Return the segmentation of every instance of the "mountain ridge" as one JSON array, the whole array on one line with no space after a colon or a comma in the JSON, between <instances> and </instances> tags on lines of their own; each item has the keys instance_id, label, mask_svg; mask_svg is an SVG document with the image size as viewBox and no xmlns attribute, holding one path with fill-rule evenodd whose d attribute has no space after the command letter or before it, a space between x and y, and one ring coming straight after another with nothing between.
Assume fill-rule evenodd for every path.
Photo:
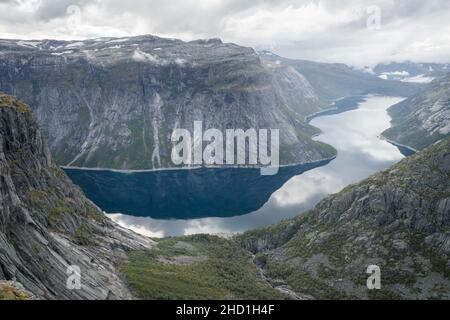
<instances>
[{"instance_id":1,"label":"mountain ridge","mask_svg":"<svg viewBox=\"0 0 450 320\"><path fill-rule=\"evenodd\" d=\"M217 39L186 42L174 39L166 39L147 35L127 38L109 38L68 42L47 40L43 41L0 40L0 87L3 91L19 96L32 107L48 141L53 155L58 163L65 166L130 170L169 168L175 167L170 159L171 147L170 134L176 127L192 130L193 122L199 120L204 122L204 128L215 128L222 130L229 128L244 129L253 128L280 129L281 164L301 164L335 156L335 149L311 139L319 131L303 121L305 116L325 108L336 98L349 94L373 91L384 92L391 86L388 93L407 94L420 90L419 86L389 82L333 65L306 62L306 71L289 65L271 66L252 49L222 42ZM343 69L346 73L344 78L337 76ZM319 84L322 80L327 82L326 88ZM328 71L319 72L323 67Z\"/></svg>"},{"instance_id":2,"label":"mountain ridge","mask_svg":"<svg viewBox=\"0 0 450 320\"><path fill-rule=\"evenodd\" d=\"M3 283L0 291L16 292L14 288L24 288L32 293L35 299L130 299L134 297L116 269L117 265L126 259L126 252L132 250L147 249L153 246L153 241L124 229L110 221L92 202L85 198L80 189L72 184L65 174L53 161L48 148L31 111L24 103L9 95L0 94L0 276L0 280L12 281L12 285ZM79 267L81 274L81 290L71 290L67 285L68 271L71 266Z\"/></svg>"},{"instance_id":3,"label":"mountain ridge","mask_svg":"<svg viewBox=\"0 0 450 320\"><path fill-rule=\"evenodd\" d=\"M322 200L314 209L269 227L253 230L225 239L214 236L202 235L158 239L155 247L147 252L131 252L129 261L123 264L121 269L138 296L145 299L195 299L213 297L220 299L228 298L267 299L450 299L450 190L447 182L450 175L450 139L446 139L410 157L391 167ZM381 269L381 290L368 290L367 285L367 268L373 264ZM175 273L178 281L164 275Z\"/></svg>"},{"instance_id":4,"label":"mountain ridge","mask_svg":"<svg viewBox=\"0 0 450 320\"><path fill-rule=\"evenodd\" d=\"M406 146L414 150L421 150L429 145L447 137L450 133L450 73L447 73L445 76L438 78L431 83L426 90L405 100L400 103L389 108L388 112L392 119L390 128L383 132L382 135L395 143Z\"/></svg>"},{"instance_id":5,"label":"mountain ridge","mask_svg":"<svg viewBox=\"0 0 450 320\"><path fill-rule=\"evenodd\" d=\"M449 255L450 251L450 192L448 182L450 174L450 139L447 138L389 168L322 200L314 209L295 218L270 227L251 231L237 237L243 247L256 254L258 263L269 276L290 286L296 292L311 295L316 298L401 299L448 299L450 295ZM366 270L371 264L381 267L382 291L369 291L365 286Z\"/></svg>"}]
</instances>

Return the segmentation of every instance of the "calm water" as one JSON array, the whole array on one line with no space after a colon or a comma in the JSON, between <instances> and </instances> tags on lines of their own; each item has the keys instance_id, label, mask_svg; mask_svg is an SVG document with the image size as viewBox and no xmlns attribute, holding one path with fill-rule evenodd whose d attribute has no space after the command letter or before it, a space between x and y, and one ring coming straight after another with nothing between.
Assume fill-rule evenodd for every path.
<instances>
[{"instance_id":1,"label":"calm water","mask_svg":"<svg viewBox=\"0 0 450 320\"><path fill-rule=\"evenodd\" d=\"M323 133L315 139L333 145L338 151L338 156L335 160L314 165L282 168L277 176L260 176L258 169L213 169L179 170L128 174L104 171L70 170L66 171L75 183L79 184L88 196L106 212L119 212L128 214L109 214L111 218L120 224L143 234L156 237L193 234L198 233L233 233L276 223L283 219L292 217L311 208L326 195L337 192L346 186L359 181L401 160L403 156L395 146L379 139L379 134L390 126L390 119L386 111L388 107L403 100L401 98L370 96L365 99L358 99L358 108L354 110L355 99L350 100L351 108L345 108L345 101L340 103L345 110L354 109L344 113L323 115L312 119L311 124L321 129Z\"/></svg>"}]
</instances>

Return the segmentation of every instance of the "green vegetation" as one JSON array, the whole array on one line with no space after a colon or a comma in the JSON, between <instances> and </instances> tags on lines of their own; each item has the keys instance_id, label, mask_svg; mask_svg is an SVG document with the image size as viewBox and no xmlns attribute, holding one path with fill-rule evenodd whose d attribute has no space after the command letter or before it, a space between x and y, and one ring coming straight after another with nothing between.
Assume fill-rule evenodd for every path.
<instances>
[{"instance_id":1,"label":"green vegetation","mask_svg":"<svg viewBox=\"0 0 450 320\"><path fill-rule=\"evenodd\" d=\"M267 264L267 272L269 276L275 279L284 279L286 283L290 285L296 292L302 293L306 293L312 296L316 299L344 299L349 297L342 292L335 289L329 284L328 278L323 278L319 276L314 277L308 272L304 270L299 266L295 265L290 265L286 263L277 263L270 259L270 263Z\"/></svg>"},{"instance_id":2,"label":"green vegetation","mask_svg":"<svg viewBox=\"0 0 450 320\"><path fill-rule=\"evenodd\" d=\"M80 245L85 246L92 244L92 233L89 229L85 223L82 223L80 227L76 230L74 235L73 237L74 241Z\"/></svg>"},{"instance_id":3,"label":"green vegetation","mask_svg":"<svg viewBox=\"0 0 450 320\"><path fill-rule=\"evenodd\" d=\"M0 107L5 108L10 108L15 107L20 112L24 114L26 114L30 113L30 110L28 106L24 103L18 100L14 97L0 92Z\"/></svg>"},{"instance_id":4,"label":"green vegetation","mask_svg":"<svg viewBox=\"0 0 450 320\"><path fill-rule=\"evenodd\" d=\"M46 198L44 197L48 197L49 194L47 190L37 189L31 189L28 194L31 200L34 201L41 201L39 200Z\"/></svg>"},{"instance_id":5,"label":"green vegetation","mask_svg":"<svg viewBox=\"0 0 450 320\"><path fill-rule=\"evenodd\" d=\"M428 146L444 138L449 135L439 134L438 132L430 133L425 130L420 129L422 125L421 123L414 123L408 122L401 123L386 130L382 135L389 139L404 145L412 147L419 150L422 150Z\"/></svg>"},{"instance_id":6,"label":"green vegetation","mask_svg":"<svg viewBox=\"0 0 450 320\"><path fill-rule=\"evenodd\" d=\"M67 228L66 224L68 218L70 219L76 216L77 208L75 204L71 198L65 197L58 197L56 201L52 202L51 198L46 200L48 201L43 205L44 208L48 208L48 204L54 203L55 204L48 209L48 219L49 227L52 231L57 232L64 233ZM89 218L89 212L88 210L87 215ZM79 241L77 242L83 243L83 241ZM74 238L77 239L77 237Z\"/></svg>"},{"instance_id":7,"label":"green vegetation","mask_svg":"<svg viewBox=\"0 0 450 320\"><path fill-rule=\"evenodd\" d=\"M126 164L127 168L140 169L147 169L153 167L152 158L152 153L154 149L154 140L152 126L145 123L145 120L141 119L135 119L127 122L126 127L130 132L132 138L132 142L123 145L119 148L113 149L109 146L105 144L99 144L96 149L88 153L83 154L73 165L77 166L98 167L110 167L123 169L123 165ZM114 135L113 129L108 127L102 129L105 136ZM62 150L62 156L66 151ZM165 138L160 140L166 141Z\"/></svg>"},{"instance_id":8,"label":"green vegetation","mask_svg":"<svg viewBox=\"0 0 450 320\"><path fill-rule=\"evenodd\" d=\"M0 284L0 300L29 300L31 299L28 295L24 293L19 291L13 287L9 286L5 284Z\"/></svg>"},{"instance_id":9,"label":"green vegetation","mask_svg":"<svg viewBox=\"0 0 450 320\"><path fill-rule=\"evenodd\" d=\"M47 218L49 229L54 232L67 233L67 223L77 218L77 212L83 213L82 221L91 220L99 223L103 223L107 220L106 216L91 203L87 200L80 203L75 202L72 198L62 195L55 194L47 189L30 189L27 194L28 199L30 206L43 212L48 213ZM89 238L90 231L81 222L81 227L77 229L73 236L75 241L83 245L89 245L91 242ZM63 171L59 170L56 172L60 173Z\"/></svg>"},{"instance_id":10,"label":"green vegetation","mask_svg":"<svg viewBox=\"0 0 450 320\"><path fill-rule=\"evenodd\" d=\"M87 202L86 204L87 210L87 217L97 222L105 222L107 219L107 217L100 211L92 205L91 204Z\"/></svg>"},{"instance_id":11,"label":"green vegetation","mask_svg":"<svg viewBox=\"0 0 450 320\"><path fill-rule=\"evenodd\" d=\"M444 164L448 156L450 140L446 140L402 161L391 168L376 174L360 183L347 187L339 193L325 199L312 210L299 217L266 228L250 231L236 237L242 246L256 254L256 260L264 269L268 277L288 285L297 293L310 295L317 299L351 299L355 298L374 299L430 298L443 299L448 297L449 282L440 278L449 279L448 256L445 252L439 249L439 240L433 241L428 232L413 229L407 219L398 214L404 210L418 215L436 227L436 233L445 234L450 230L446 225L435 221L436 210L432 206L449 197L448 186L449 173ZM369 264L377 264L382 269L382 290L368 291L366 287L367 274L366 269ZM421 199L424 208L418 212L405 200L410 198ZM391 199L386 203L385 197L396 193L401 199ZM434 272L437 277L430 277L430 272Z\"/></svg>"},{"instance_id":12,"label":"green vegetation","mask_svg":"<svg viewBox=\"0 0 450 320\"><path fill-rule=\"evenodd\" d=\"M3 93L0 93L0 107L7 108L8 108L12 107L14 99L12 96L7 95Z\"/></svg>"},{"instance_id":13,"label":"green vegetation","mask_svg":"<svg viewBox=\"0 0 450 320\"><path fill-rule=\"evenodd\" d=\"M51 226L55 226L61 221L64 214L69 213L69 214L74 210L70 207L70 203L69 199L60 199L55 206L50 209L50 213L48 217L48 220Z\"/></svg>"},{"instance_id":14,"label":"green vegetation","mask_svg":"<svg viewBox=\"0 0 450 320\"><path fill-rule=\"evenodd\" d=\"M409 233L409 240L414 251L414 252L419 253L430 261L432 267L432 271L442 274L445 278L450 278L450 270L447 266L448 262L444 255L440 254L435 250L428 245L427 245L425 240L426 236L425 234L415 233Z\"/></svg>"},{"instance_id":15,"label":"green vegetation","mask_svg":"<svg viewBox=\"0 0 450 320\"><path fill-rule=\"evenodd\" d=\"M283 299L285 296L271 287L261 279L255 266L252 262L250 254L244 250L235 242L212 236L198 235L182 238L171 238L158 241L157 247L150 251L133 252L129 254L129 261L120 268L139 297L147 299Z\"/></svg>"}]
</instances>

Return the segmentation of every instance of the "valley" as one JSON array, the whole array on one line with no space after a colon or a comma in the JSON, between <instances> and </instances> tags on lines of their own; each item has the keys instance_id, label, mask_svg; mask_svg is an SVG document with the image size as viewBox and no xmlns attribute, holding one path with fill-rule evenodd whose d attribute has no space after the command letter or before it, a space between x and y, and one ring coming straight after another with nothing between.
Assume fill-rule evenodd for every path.
<instances>
[{"instance_id":1,"label":"valley","mask_svg":"<svg viewBox=\"0 0 450 320\"><path fill-rule=\"evenodd\" d=\"M353 110L314 118L310 123L323 132L314 138L337 148L337 157L320 165L283 167L275 177L262 177L256 169L204 169L127 174L85 170L66 170L69 176L82 187L88 197L105 210L114 221L143 234L157 237L186 235L198 233L231 234L270 225L292 217L311 208L327 195L338 191L348 185L359 181L401 160L403 156L397 148L389 143L380 139L380 133L389 127L390 118L387 114L387 108L403 99L380 96L370 96L360 100L354 107L352 98L347 103L353 106ZM122 193L121 185L126 185L133 191L131 195Z\"/></svg>"},{"instance_id":2,"label":"valley","mask_svg":"<svg viewBox=\"0 0 450 320\"><path fill-rule=\"evenodd\" d=\"M449 299L449 240L450 230L448 74L439 65L380 65L379 69L361 71L343 64L294 60L215 39L188 41L146 35L126 38L104 38L75 41L44 40L38 41L0 40L0 88L6 92L0 94L0 299L257 299ZM280 170L276 176L261 176L259 168L232 167L216 168L173 165L170 156L172 131L188 127L201 120L205 128L280 129ZM367 265L378 265L382 271L382 290L368 291L365 283ZM76 267L81 273L81 287L75 290L67 285L67 271ZM436 79L430 83L397 77L396 67L408 67L408 75Z\"/></svg>"}]
</instances>

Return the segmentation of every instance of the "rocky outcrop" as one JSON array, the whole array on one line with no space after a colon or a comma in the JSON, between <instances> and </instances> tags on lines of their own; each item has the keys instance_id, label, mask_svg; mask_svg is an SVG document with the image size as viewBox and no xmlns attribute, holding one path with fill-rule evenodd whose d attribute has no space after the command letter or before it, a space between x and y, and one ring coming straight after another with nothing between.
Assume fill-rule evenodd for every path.
<instances>
[{"instance_id":1,"label":"rocky outcrop","mask_svg":"<svg viewBox=\"0 0 450 320\"><path fill-rule=\"evenodd\" d=\"M396 143L408 146L414 149L421 150L427 146L450 135L450 73L432 82L427 90L400 103L391 107L388 112L392 118L392 127L384 132L382 135Z\"/></svg>"},{"instance_id":2,"label":"rocky outcrop","mask_svg":"<svg viewBox=\"0 0 450 320\"><path fill-rule=\"evenodd\" d=\"M38 299L130 299L132 295L116 270L116 265L125 260L127 251L151 247L153 242L146 238L138 236L113 224L70 181L52 159L48 148L33 115L26 105L11 96L0 94L0 101L0 280L9 280L20 284ZM71 274L69 266L79 267L81 274L81 290L72 290L67 284L68 278Z\"/></svg>"},{"instance_id":3,"label":"rocky outcrop","mask_svg":"<svg viewBox=\"0 0 450 320\"><path fill-rule=\"evenodd\" d=\"M316 298L366 298L450 299L450 186L448 182L450 177L450 139L447 139L365 180L321 201L313 210L298 217L268 228L248 232L238 238L242 246L256 254L257 260L269 277L284 282L300 294L309 294ZM366 288L367 267L374 264L381 268L382 289L370 291Z\"/></svg>"}]
</instances>

